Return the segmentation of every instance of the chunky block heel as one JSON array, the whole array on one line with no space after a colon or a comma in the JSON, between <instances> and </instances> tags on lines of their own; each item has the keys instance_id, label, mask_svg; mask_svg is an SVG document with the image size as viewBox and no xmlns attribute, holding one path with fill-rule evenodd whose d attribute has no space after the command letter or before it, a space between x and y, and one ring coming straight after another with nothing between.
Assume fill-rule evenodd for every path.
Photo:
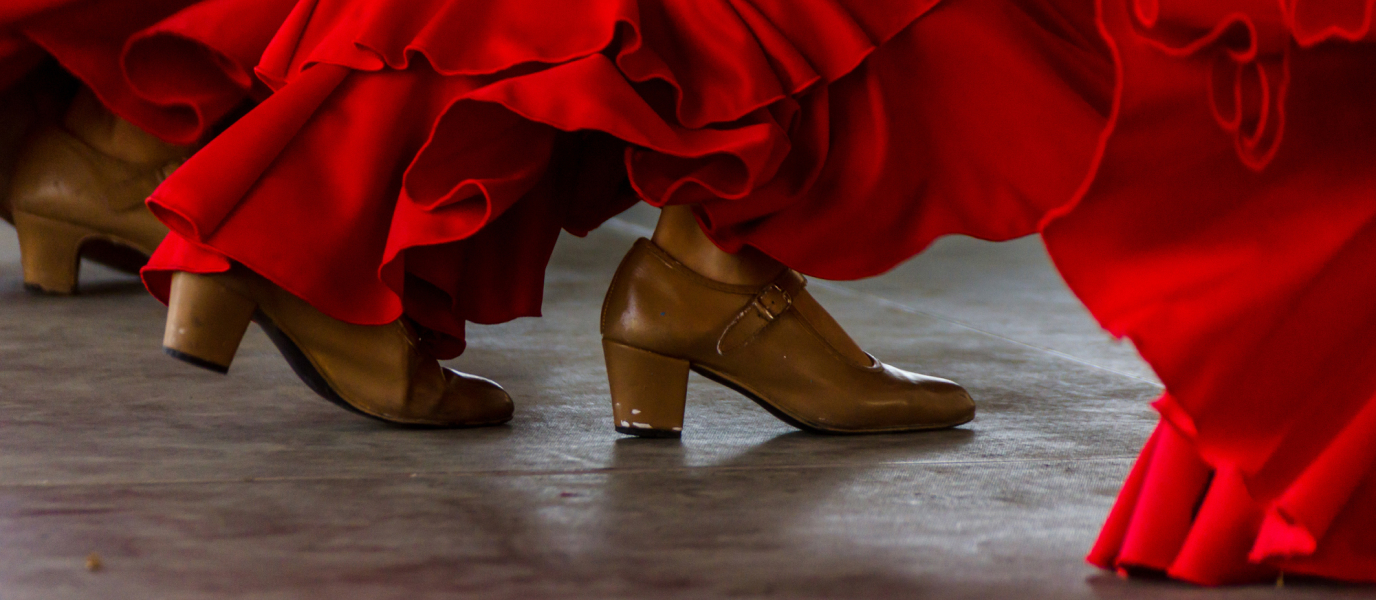
<instances>
[{"instance_id":1,"label":"chunky block heel","mask_svg":"<svg viewBox=\"0 0 1376 600\"><path fill-rule=\"evenodd\" d=\"M99 232L90 228L23 212L16 211L13 216L20 246L24 283L30 290L49 294L66 295L75 293L78 275L80 248L85 241L99 237Z\"/></svg>"},{"instance_id":2,"label":"chunky block heel","mask_svg":"<svg viewBox=\"0 0 1376 600\"><path fill-rule=\"evenodd\" d=\"M690 362L665 356L604 339L603 344L611 392L616 432L643 437L677 438L681 436Z\"/></svg>"},{"instance_id":3,"label":"chunky block heel","mask_svg":"<svg viewBox=\"0 0 1376 600\"><path fill-rule=\"evenodd\" d=\"M228 369L257 307L255 302L227 288L216 281L215 276L178 272L173 275L170 293L168 314L163 344L165 353L187 363L224 374Z\"/></svg>"}]
</instances>

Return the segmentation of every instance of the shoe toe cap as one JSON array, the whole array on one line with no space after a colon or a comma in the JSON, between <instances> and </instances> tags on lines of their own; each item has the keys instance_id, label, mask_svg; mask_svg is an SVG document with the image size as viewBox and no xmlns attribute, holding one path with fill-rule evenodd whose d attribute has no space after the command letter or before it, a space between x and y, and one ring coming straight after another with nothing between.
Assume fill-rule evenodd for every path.
<instances>
[{"instance_id":1,"label":"shoe toe cap","mask_svg":"<svg viewBox=\"0 0 1376 600\"><path fill-rule=\"evenodd\" d=\"M953 426L969 422L975 415L976 405L970 393L962 386L950 380L908 372L886 365L889 374L903 382L914 422L919 422L926 426L934 427Z\"/></svg>"},{"instance_id":2,"label":"shoe toe cap","mask_svg":"<svg viewBox=\"0 0 1376 600\"><path fill-rule=\"evenodd\" d=\"M456 426L475 426L500 424L511 420L514 413L514 402L510 395L497 383L488 379L446 369L447 383L444 398L445 420Z\"/></svg>"}]
</instances>

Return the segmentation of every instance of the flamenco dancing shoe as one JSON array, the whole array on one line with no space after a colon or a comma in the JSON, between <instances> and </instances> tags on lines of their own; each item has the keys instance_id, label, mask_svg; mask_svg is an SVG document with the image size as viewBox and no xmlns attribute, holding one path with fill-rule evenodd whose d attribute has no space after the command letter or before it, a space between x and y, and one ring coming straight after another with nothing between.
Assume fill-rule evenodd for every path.
<instances>
[{"instance_id":1,"label":"flamenco dancing shoe","mask_svg":"<svg viewBox=\"0 0 1376 600\"><path fill-rule=\"evenodd\" d=\"M168 232L144 205L147 197L189 154L188 148L167 144L110 112L87 90L81 91L73 101L62 124L40 125L18 154L10 184L9 202L19 239L25 285L32 290L52 294L70 294L76 290L80 257L85 257L127 272L137 272Z\"/></svg>"},{"instance_id":2,"label":"flamenco dancing shoe","mask_svg":"<svg viewBox=\"0 0 1376 600\"><path fill-rule=\"evenodd\" d=\"M443 368L436 359L419 349L415 330L402 319L386 325L368 326L345 323L321 313L306 302L248 270L238 267L226 273L205 275L182 272L173 274L164 343L166 353L187 363L226 374L250 321L256 321L279 349L298 376L316 393L346 410L394 424L445 427L467 427L502 424L513 417L513 399L495 382Z\"/></svg>"},{"instance_id":3,"label":"flamenco dancing shoe","mask_svg":"<svg viewBox=\"0 0 1376 600\"><path fill-rule=\"evenodd\" d=\"M972 420L976 406L967 392L954 382L903 371L881 363L862 350L805 290L805 278L762 255L732 255L719 250L699 231L690 213L670 209L662 217L653 242L640 238L622 262L604 301L601 329L617 432L644 437L679 437L682 432L688 374L691 369L746 396L788 424L806 431L830 433L877 433L949 428ZM664 248L676 249L678 259Z\"/></svg>"}]
</instances>

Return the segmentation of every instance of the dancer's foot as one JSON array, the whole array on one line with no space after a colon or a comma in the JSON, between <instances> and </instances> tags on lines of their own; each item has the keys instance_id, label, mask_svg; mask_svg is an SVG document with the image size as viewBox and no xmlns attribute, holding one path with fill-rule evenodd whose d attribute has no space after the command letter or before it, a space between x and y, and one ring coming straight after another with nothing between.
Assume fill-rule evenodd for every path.
<instances>
[{"instance_id":1,"label":"dancer's foot","mask_svg":"<svg viewBox=\"0 0 1376 600\"><path fill-rule=\"evenodd\" d=\"M248 270L237 267L229 273L203 275L180 272L173 275L164 345L168 354L195 365L226 374L250 320L258 322L304 382L324 398L348 410L391 423L446 427L495 425L511 420L514 405L509 395L494 382L441 367L436 359L419 349L415 331L403 319L384 326L353 325L329 317L297 297Z\"/></svg>"},{"instance_id":2,"label":"dancer's foot","mask_svg":"<svg viewBox=\"0 0 1376 600\"><path fill-rule=\"evenodd\" d=\"M910 373L885 365L860 349L805 289L804 278L754 250L736 256L720 250L700 231L688 207L669 207L663 213L653 241L640 239L622 262L603 306L602 331L617 431L647 437L677 437L682 428L688 370L692 370L744 394L787 423L804 430L837 433L891 432L946 428L971 421L976 408L968 393L954 382Z\"/></svg>"},{"instance_id":3,"label":"dancer's foot","mask_svg":"<svg viewBox=\"0 0 1376 600\"><path fill-rule=\"evenodd\" d=\"M189 149L167 144L110 112L87 90L81 91L73 101L62 124L40 125L20 150L14 165L8 201L20 242L25 285L43 293L70 294L76 290L79 259L83 256L122 270L136 273L166 234L168 229L155 219L144 204L147 197L189 154Z\"/></svg>"}]
</instances>

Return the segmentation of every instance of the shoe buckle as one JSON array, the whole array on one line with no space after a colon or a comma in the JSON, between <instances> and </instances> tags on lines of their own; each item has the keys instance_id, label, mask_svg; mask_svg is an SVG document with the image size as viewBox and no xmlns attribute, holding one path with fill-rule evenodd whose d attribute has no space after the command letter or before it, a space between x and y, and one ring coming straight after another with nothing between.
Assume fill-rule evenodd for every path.
<instances>
[{"instance_id":1,"label":"shoe buckle","mask_svg":"<svg viewBox=\"0 0 1376 600\"><path fill-rule=\"evenodd\" d=\"M792 306L792 296L775 282L767 287L757 295L753 301L755 307L767 321L772 321Z\"/></svg>"},{"instance_id":2,"label":"shoe buckle","mask_svg":"<svg viewBox=\"0 0 1376 600\"><path fill-rule=\"evenodd\" d=\"M791 295L777 284L771 284L759 293L743 308L726 328L718 339L717 354L724 355L733 350L748 344L756 337L772 322L782 314L791 308L793 300ZM751 314L759 316L754 319Z\"/></svg>"}]
</instances>

